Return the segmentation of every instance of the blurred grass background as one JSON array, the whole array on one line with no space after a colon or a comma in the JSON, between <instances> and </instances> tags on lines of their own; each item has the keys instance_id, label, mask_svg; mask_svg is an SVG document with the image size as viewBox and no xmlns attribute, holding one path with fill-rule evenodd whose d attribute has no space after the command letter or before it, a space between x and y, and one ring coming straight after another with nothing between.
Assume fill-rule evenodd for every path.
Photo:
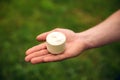
<instances>
[{"instance_id":1,"label":"blurred grass background","mask_svg":"<svg viewBox=\"0 0 120 80\"><path fill-rule=\"evenodd\" d=\"M85 52L79 56L78 57L59 62L48 63L33 65L24 61L25 54L25 50L37 44L39 44L40 43L35 40L35 37L39 34L43 32L45 32L58 27L63 28L67 28L77 32L83 31L101 22L102 21L114 12L120 8L120 0L0 0L0 79L3 80L120 80L120 43L113 43L100 48L90 50Z\"/></svg>"}]
</instances>

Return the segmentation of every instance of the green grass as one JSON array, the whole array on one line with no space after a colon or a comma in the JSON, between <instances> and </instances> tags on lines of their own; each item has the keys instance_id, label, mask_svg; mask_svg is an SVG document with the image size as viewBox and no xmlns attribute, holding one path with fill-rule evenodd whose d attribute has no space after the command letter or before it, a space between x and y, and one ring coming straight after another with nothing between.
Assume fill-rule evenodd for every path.
<instances>
[{"instance_id":1,"label":"green grass","mask_svg":"<svg viewBox=\"0 0 120 80\"><path fill-rule=\"evenodd\" d=\"M77 32L83 31L101 22L102 21L114 12L120 8L119 4L120 2L119 0L82 0L84 1L78 0L19 0L21 1L13 0L0 0L0 44L0 79L3 80L119 80L120 78L120 63L119 56L120 44L118 43L114 43L107 46L96 49L93 49L85 52L79 56L75 58L59 62L48 63L33 65L24 61L25 54L25 50L37 44L40 44L35 39L36 36L41 33L44 32L51 30L57 27L63 28L67 28Z\"/></svg>"}]
</instances>

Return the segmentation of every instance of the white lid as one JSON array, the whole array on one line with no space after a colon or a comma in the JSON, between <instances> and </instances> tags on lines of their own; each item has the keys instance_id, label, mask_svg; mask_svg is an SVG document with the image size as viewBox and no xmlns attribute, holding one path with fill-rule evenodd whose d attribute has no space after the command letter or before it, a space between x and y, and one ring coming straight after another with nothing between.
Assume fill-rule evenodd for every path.
<instances>
[{"instance_id":1,"label":"white lid","mask_svg":"<svg viewBox=\"0 0 120 80\"><path fill-rule=\"evenodd\" d=\"M59 32L53 32L49 34L48 34L46 39L47 43L51 44L52 45L60 45L64 43L65 43L66 39L65 35L63 33Z\"/></svg>"}]
</instances>

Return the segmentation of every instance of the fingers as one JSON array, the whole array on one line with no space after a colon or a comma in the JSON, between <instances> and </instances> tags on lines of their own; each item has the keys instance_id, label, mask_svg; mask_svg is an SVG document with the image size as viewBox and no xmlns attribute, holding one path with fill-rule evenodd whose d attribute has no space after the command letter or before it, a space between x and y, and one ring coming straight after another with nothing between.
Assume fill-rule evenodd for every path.
<instances>
[{"instance_id":1,"label":"fingers","mask_svg":"<svg viewBox=\"0 0 120 80\"><path fill-rule=\"evenodd\" d=\"M48 53L47 49L43 49L43 50L35 52L30 54L25 57L25 61L28 62L33 58L41 56L48 54Z\"/></svg>"},{"instance_id":2,"label":"fingers","mask_svg":"<svg viewBox=\"0 0 120 80\"><path fill-rule=\"evenodd\" d=\"M43 58L44 63L45 62L49 62L60 61L66 59L68 57L64 54L56 55L49 54L49 55Z\"/></svg>"},{"instance_id":3,"label":"fingers","mask_svg":"<svg viewBox=\"0 0 120 80\"><path fill-rule=\"evenodd\" d=\"M37 45L31 48L26 51L26 55L30 55L29 54L43 49L46 49L46 43L42 43L42 44Z\"/></svg>"},{"instance_id":4,"label":"fingers","mask_svg":"<svg viewBox=\"0 0 120 80\"><path fill-rule=\"evenodd\" d=\"M43 33L37 36L36 38L38 41L42 41L46 40L46 36L50 33L48 32L44 33Z\"/></svg>"},{"instance_id":5,"label":"fingers","mask_svg":"<svg viewBox=\"0 0 120 80\"><path fill-rule=\"evenodd\" d=\"M31 61L31 63L35 64L45 62L51 62L60 61L68 58L69 56L65 54L55 55L51 54L47 54L42 56L32 58Z\"/></svg>"}]
</instances>

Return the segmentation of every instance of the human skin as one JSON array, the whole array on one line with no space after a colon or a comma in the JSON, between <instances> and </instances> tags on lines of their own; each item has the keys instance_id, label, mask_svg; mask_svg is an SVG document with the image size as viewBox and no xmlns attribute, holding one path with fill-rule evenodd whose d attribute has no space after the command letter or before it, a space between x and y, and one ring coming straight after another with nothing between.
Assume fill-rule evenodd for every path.
<instances>
[{"instance_id":1,"label":"human skin","mask_svg":"<svg viewBox=\"0 0 120 80\"><path fill-rule=\"evenodd\" d=\"M79 55L84 51L88 49L90 49L102 46L103 45L108 44L114 42L116 42L120 40L120 10L117 11L105 20L99 24L85 31L77 33L73 32L72 30L66 29L57 28L48 32L43 33L37 36L36 39L39 41L44 41L46 40L46 36L51 32L57 31L60 32L64 33L67 39L66 41L66 45L65 45L66 47L64 52L60 54L56 55L49 53L46 47L46 43L45 42L41 44L39 44L27 50L26 53L25 61L27 62L31 62L33 64L41 63L46 62L51 62L63 60L71 58Z\"/></svg>"}]
</instances>

